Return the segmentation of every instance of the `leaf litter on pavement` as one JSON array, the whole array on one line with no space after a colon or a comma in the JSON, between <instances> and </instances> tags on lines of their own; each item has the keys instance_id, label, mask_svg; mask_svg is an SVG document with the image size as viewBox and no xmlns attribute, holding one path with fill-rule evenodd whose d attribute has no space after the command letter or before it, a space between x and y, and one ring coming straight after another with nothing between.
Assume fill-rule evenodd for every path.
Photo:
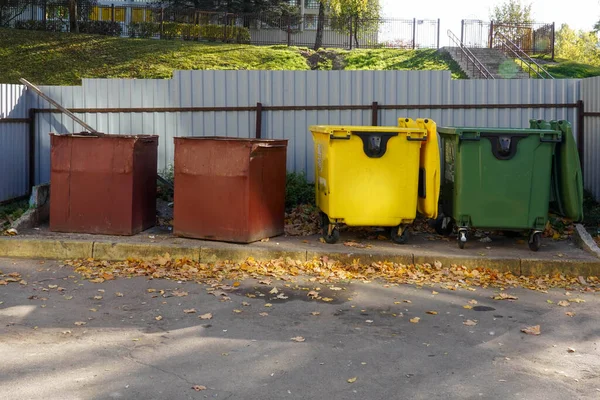
<instances>
[{"instance_id":1,"label":"leaf litter on pavement","mask_svg":"<svg viewBox=\"0 0 600 400\"><path fill-rule=\"evenodd\" d=\"M540 276L517 276L509 272L501 272L484 268L469 269L463 266L455 265L427 264L407 265L384 261L362 264L357 260L347 263L331 260L326 257L305 262L284 258L263 262L256 261L251 257L242 262L221 261L214 263L202 263L186 259L173 259L168 254L152 261L132 259L116 262L102 261L91 259L66 261L65 264L72 267L86 279L97 283L102 276L123 277L142 276L157 279L164 279L212 284L229 280L240 281L249 278L259 279L259 283L270 285L273 279L288 281L300 276L312 277L322 283L330 283L342 281L366 281L381 280L389 283L412 284L419 286L439 284L453 284L453 287L471 290L477 287L485 288L489 287L504 289L512 287L521 287L534 290L545 291L551 288L564 288L583 287L578 277L559 274ZM586 282L585 291L600 291L600 280L596 277L589 277ZM516 296L501 292L493 298L499 300L517 300ZM188 294L178 290L174 295L180 296ZM310 291L308 297L318 297L317 293ZM215 295L226 295L222 292L214 291ZM582 299L572 299L571 302L582 302ZM271 289L271 293L276 293L276 289ZM6 281L11 282L2 275L0 275ZM323 301L330 300L324 296Z\"/></svg>"}]
</instances>

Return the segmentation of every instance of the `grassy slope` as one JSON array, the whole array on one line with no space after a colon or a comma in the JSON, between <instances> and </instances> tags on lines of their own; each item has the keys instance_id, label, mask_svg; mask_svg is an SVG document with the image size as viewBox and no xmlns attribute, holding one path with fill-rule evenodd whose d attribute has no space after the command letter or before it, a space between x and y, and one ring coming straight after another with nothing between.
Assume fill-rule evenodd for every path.
<instances>
[{"instance_id":1,"label":"grassy slope","mask_svg":"<svg viewBox=\"0 0 600 400\"><path fill-rule=\"evenodd\" d=\"M39 84L68 85L79 84L81 79L89 77L108 78L112 77L133 78L170 78L174 69L225 69L304 70L311 69L301 52L310 53L308 49L289 48L285 46L255 46L232 44L210 44L178 41L112 38L101 36L0 29L0 83L17 83L20 76ZM433 50L422 50L410 51L386 49L345 51L333 50L344 59L347 69L389 70L394 69L417 70L451 70L455 78L463 77L458 67L453 61ZM330 62L325 68L331 68Z\"/></svg>"},{"instance_id":2,"label":"grassy slope","mask_svg":"<svg viewBox=\"0 0 600 400\"><path fill-rule=\"evenodd\" d=\"M36 32L0 29L0 83L16 83L21 76L37 84L79 84L81 78L94 77L169 78L174 69L285 69L289 70L308 69L305 59L295 50L280 47L274 48L227 44L200 44L175 40L169 41L147 39L126 39L89 35Z\"/></svg>"},{"instance_id":3,"label":"grassy slope","mask_svg":"<svg viewBox=\"0 0 600 400\"><path fill-rule=\"evenodd\" d=\"M361 49L350 52L345 52L345 57L347 64L346 69L388 70L451 70L453 79L467 78L460 68L457 63L453 61L449 55L441 53L433 49L396 51L394 50L384 49L364 50Z\"/></svg>"}]
</instances>

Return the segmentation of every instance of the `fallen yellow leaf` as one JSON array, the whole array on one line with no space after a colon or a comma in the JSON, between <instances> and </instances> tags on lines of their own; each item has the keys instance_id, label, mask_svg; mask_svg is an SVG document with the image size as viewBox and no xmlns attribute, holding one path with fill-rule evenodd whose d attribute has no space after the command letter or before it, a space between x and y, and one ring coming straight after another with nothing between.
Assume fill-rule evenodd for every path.
<instances>
[{"instance_id":1,"label":"fallen yellow leaf","mask_svg":"<svg viewBox=\"0 0 600 400\"><path fill-rule=\"evenodd\" d=\"M259 315L265 317L263 316L267 316L270 315L266 312L263 312L259 313Z\"/></svg>"},{"instance_id":2,"label":"fallen yellow leaf","mask_svg":"<svg viewBox=\"0 0 600 400\"><path fill-rule=\"evenodd\" d=\"M473 326L477 325L477 322L469 319L469 320L464 321L463 324L467 326Z\"/></svg>"},{"instance_id":3,"label":"fallen yellow leaf","mask_svg":"<svg viewBox=\"0 0 600 400\"><path fill-rule=\"evenodd\" d=\"M356 382L357 378L358 377L352 377L354 378L350 378L346 381L349 383L353 383Z\"/></svg>"},{"instance_id":4,"label":"fallen yellow leaf","mask_svg":"<svg viewBox=\"0 0 600 400\"><path fill-rule=\"evenodd\" d=\"M269 292L271 294L277 294L279 292L277 288L276 287L272 288Z\"/></svg>"},{"instance_id":5,"label":"fallen yellow leaf","mask_svg":"<svg viewBox=\"0 0 600 400\"><path fill-rule=\"evenodd\" d=\"M200 314L199 319L206 320L212 319L213 316L212 313L206 313L201 315Z\"/></svg>"},{"instance_id":6,"label":"fallen yellow leaf","mask_svg":"<svg viewBox=\"0 0 600 400\"><path fill-rule=\"evenodd\" d=\"M124 297L124 294L120 292L116 292L115 295L115 296L120 297Z\"/></svg>"},{"instance_id":7,"label":"fallen yellow leaf","mask_svg":"<svg viewBox=\"0 0 600 400\"><path fill-rule=\"evenodd\" d=\"M181 291L175 290L171 293L175 296L178 297L183 297L188 295L188 292L184 291Z\"/></svg>"},{"instance_id":8,"label":"fallen yellow leaf","mask_svg":"<svg viewBox=\"0 0 600 400\"><path fill-rule=\"evenodd\" d=\"M532 326L525 328L521 329L521 332L532 335L539 335L541 334L540 325L535 325L537 326Z\"/></svg>"},{"instance_id":9,"label":"fallen yellow leaf","mask_svg":"<svg viewBox=\"0 0 600 400\"><path fill-rule=\"evenodd\" d=\"M316 316L320 315L320 312L314 311L316 312L311 312L311 315Z\"/></svg>"},{"instance_id":10,"label":"fallen yellow leaf","mask_svg":"<svg viewBox=\"0 0 600 400\"><path fill-rule=\"evenodd\" d=\"M242 310L236 309L231 310L235 313L242 313Z\"/></svg>"},{"instance_id":11,"label":"fallen yellow leaf","mask_svg":"<svg viewBox=\"0 0 600 400\"><path fill-rule=\"evenodd\" d=\"M48 285L48 288L51 289L55 289L59 286L57 285Z\"/></svg>"},{"instance_id":12,"label":"fallen yellow leaf","mask_svg":"<svg viewBox=\"0 0 600 400\"><path fill-rule=\"evenodd\" d=\"M242 304L242 306L250 306L250 303L244 301L240 304Z\"/></svg>"},{"instance_id":13,"label":"fallen yellow leaf","mask_svg":"<svg viewBox=\"0 0 600 400\"><path fill-rule=\"evenodd\" d=\"M440 294L438 292L434 291L432 291L432 295L435 295Z\"/></svg>"},{"instance_id":14,"label":"fallen yellow leaf","mask_svg":"<svg viewBox=\"0 0 600 400\"><path fill-rule=\"evenodd\" d=\"M263 306L266 307L272 307L272 304L271 303L267 303Z\"/></svg>"},{"instance_id":15,"label":"fallen yellow leaf","mask_svg":"<svg viewBox=\"0 0 600 400\"><path fill-rule=\"evenodd\" d=\"M330 302L334 300L333 298L325 297L321 298L321 300L325 302Z\"/></svg>"},{"instance_id":16,"label":"fallen yellow leaf","mask_svg":"<svg viewBox=\"0 0 600 400\"><path fill-rule=\"evenodd\" d=\"M82 326L87 324L87 322L79 321L78 321L73 324L77 326Z\"/></svg>"},{"instance_id":17,"label":"fallen yellow leaf","mask_svg":"<svg viewBox=\"0 0 600 400\"><path fill-rule=\"evenodd\" d=\"M186 313L196 313L196 309L192 308L193 309L185 309L183 310L185 314Z\"/></svg>"},{"instance_id":18,"label":"fallen yellow leaf","mask_svg":"<svg viewBox=\"0 0 600 400\"><path fill-rule=\"evenodd\" d=\"M438 315L438 312L436 311L426 311L426 314L434 315Z\"/></svg>"},{"instance_id":19,"label":"fallen yellow leaf","mask_svg":"<svg viewBox=\"0 0 600 400\"><path fill-rule=\"evenodd\" d=\"M300 336L295 337L291 338L292 341L299 342L304 342L305 340L305 338Z\"/></svg>"},{"instance_id":20,"label":"fallen yellow leaf","mask_svg":"<svg viewBox=\"0 0 600 400\"><path fill-rule=\"evenodd\" d=\"M415 317L409 320L411 321L409 322L414 323L419 323L420 319L419 317Z\"/></svg>"},{"instance_id":21,"label":"fallen yellow leaf","mask_svg":"<svg viewBox=\"0 0 600 400\"><path fill-rule=\"evenodd\" d=\"M558 302L558 305L562 307L568 307L570 304L570 302L566 300L562 300Z\"/></svg>"},{"instance_id":22,"label":"fallen yellow leaf","mask_svg":"<svg viewBox=\"0 0 600 400\"><path fill-rule=\"evenodd\" d=\"M195 385L191 387L193 388L192 389L196 390L194 391L200 391L205 390L208 388L202 385Z\"/></svg>"},{"instance_id":23,"label":"fallen yellow leaf","mask_svg":"<svg viewBox=\"0 0 600 400\"><path fill-rule=\"evenodd\" d=\"M586 301L584 300L579 298L575 298L573 299L569 299L570 302L579 303L583 303Z\"/></svg>"},{"instance_id":24,"label":"fallen yellow leaf","mask_svg":"<svg viewBox=\"0 0 600 400\"><path fill-rule=\"evenodd\" d=\"M156 316L155 319L155 320L159 321L163 319L163 317L159 315L160 316Z\"/></svg>"},{"instance_id":25,"label":"fallen yellow leaf","mask_svg":"<svg viewBox=\"0 0 600 400\"><path fill-rule=\"evenodd\" d=\"M474 308L470 305L464 305L463 308L466 309L471 309Z\"/></svg>"},{"instance_id":26,"label":"fallen yellow leaf","mask_svg":"<svg viewBox=\"0 0 600 400\"><path fill-rule=\"evenodd\" d=\"M98 296L94 296L93 299L96 300L100 300L104 297L103 296L97 295Z\"/></svg>"},{"instance_id":27,"label":"fallen yellow leaf","mask_svg":"<svg viewBox=\"0 0 600 400\"><path fill-rule=\"evenodd\" d=\"M573 317L577 314L574 312L565 312L566 315L570 317Z\"/></svg>"}]
</instances>

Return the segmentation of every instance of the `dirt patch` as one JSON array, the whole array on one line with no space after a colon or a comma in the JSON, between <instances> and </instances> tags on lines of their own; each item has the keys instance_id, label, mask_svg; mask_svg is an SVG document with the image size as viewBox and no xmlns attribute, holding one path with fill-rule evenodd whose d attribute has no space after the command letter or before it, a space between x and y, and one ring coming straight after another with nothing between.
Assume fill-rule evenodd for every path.
<instances>
[{"instance_id":1,"label":"dirt patch","mask_svg":"<svg viewBox=\"0 0 600 400\"><path fill-rule=\"evenodd\" d=\"M311 50L304 50L300 52L302 56L306 58L308 64L311 70L345 70L346 63L342 55L338 52L334 50L325 50L321 49L315 52Z\"/></svg>"}]
</instances>

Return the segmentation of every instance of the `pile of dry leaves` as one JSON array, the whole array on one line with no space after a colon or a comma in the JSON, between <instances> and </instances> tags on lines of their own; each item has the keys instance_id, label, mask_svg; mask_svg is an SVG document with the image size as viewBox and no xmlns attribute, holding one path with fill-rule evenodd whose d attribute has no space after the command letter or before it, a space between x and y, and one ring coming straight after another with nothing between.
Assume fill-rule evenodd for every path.
<instances>
[{"instance_id":1,"label":"pile of dry leaves","mask_svg":"<svg viewBox=\"0 0 600 400\"><path fill-rule=\"evenodd\" d=\"M305 205L298 205L285 215L285 234L289 236L308 236L320 233L320 219L319 210L313 206L304 204Z\"/></svg>"},{"instance_id":2,"label":"pile of dry leaves","mask_svg":"<svg viewBox=\"0 0 600 400\"><path fill-rule=\"evenodd\" d=\"M289 281L299 276L310 278L322 282L382 280L391 283L425 285L439 284L446 289L455 290L459 288L471 290L475 287L521 287L543 291L555 287L565 288L579 287L589 291L600 291L600 280L596 277L571 277L559 274L553 276L527 277L480 268L470 270L463 266L453 265L444 266L440 263L417 265L405 265L389 262L375 262L369 265L362 265L356 260L350 264L330 260L326 257L306 262L289 259L279 259L266 262L259 262L251 258L239 263L225 261L212 264L206 264L184 259L172 259L169 254L152 261L144 261L132 259L120 262L97 261L92 259L67 261L67 265L74 267L77 272L93 282L101 282L119 277L143 276L152 278L213 283L228 280L238 281L248 278L271 278Z\"/></svg>"}]
</instances>

